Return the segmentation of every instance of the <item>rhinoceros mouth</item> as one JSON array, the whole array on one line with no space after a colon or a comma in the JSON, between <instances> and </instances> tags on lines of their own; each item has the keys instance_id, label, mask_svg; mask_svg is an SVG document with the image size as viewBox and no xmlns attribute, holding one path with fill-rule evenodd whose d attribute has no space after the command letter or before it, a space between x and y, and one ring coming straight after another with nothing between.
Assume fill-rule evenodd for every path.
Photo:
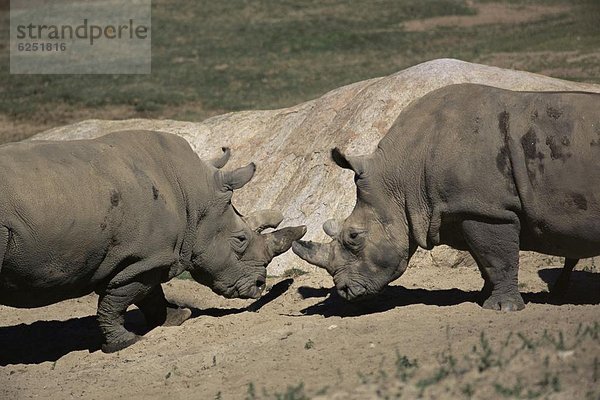
<instances>
[{"instance_id":1,"label":"rhinoceros mouth","mask_svg":"<svg viewBox=\"0 0 600 400\"><path fill-rule=\"evenodd\" d=\"M242 282L238 281L233 285L222 290L215 288L217 293L227 298L256 299L260 298L266 286L266 277L261 275L253 279L246 279Z\"/></svg>"},{"instance_id":2,"label":"rhinoceros mouth","mask_svg":"<svg viewBox=\"0 0 600 400\"><path fill-rule=\"evenodd\" d=\"M346 283L336 284L336 289L339 296L346 300L355 302L370 296L365 286L361 284L354 282L350 283Z\"/></svg>"}]
</instances>

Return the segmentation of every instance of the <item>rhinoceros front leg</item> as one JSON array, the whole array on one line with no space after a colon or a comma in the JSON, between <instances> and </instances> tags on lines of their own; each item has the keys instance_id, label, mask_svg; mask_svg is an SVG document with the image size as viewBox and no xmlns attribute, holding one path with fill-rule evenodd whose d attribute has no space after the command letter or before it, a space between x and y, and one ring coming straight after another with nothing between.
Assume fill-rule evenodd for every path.
<instances>
[{"instance_id":1,"label":"rhinoceros front leg","mask_svg":"<svg viewBox=\"0 0 600 400\"><path fill-rule=\"evenodd\" d=\"M484 284L480 292L480 295L484 300L490 297L493 289L493 285L490 279L486 270L483 265L479 260L477 256L473 251L469 249L470 254L476 262L481 274L483 281L484 279Z\"/></svg>"},{"instance_id":2,"label":"rhinoceros front leg","mask_svg":"<svg viewBox=\"0 0 600 400\"><path fill-rule=\"evenodd\" d=\"M110 353L118 351L127 347L139 340L140 337L125 329L124 324L124 315L128 307L151 291L152 287L142 282L132 282L123 286L107 288L105 292L100 295L97 313L97 320L105 341L102 347L102 351L106 353Z\"/></svg>"},{"instance_id":3,"label":"rhinoceros front leg","mask_svg":"<svg viewBox=\"0 0 600 400\"><path fill-rule=\"evenodd\" d=\"M158 293L156 287L160 287L161 269L154 260L141 260L127 267L113 278L104 291L100 293L97 314L97 320L105 341L102 347L103 352L109 353L121 350L138 341L140 337L124 328L124 314L130 305L141 302L150 295L155 303L159 293L166 304L162 290ZM125 280L121 278L127 270L131 271ZM149 318L160 318L160 312L153 314Z\"/></svg>"},{"instance_id":4,"label":"rhinoceros front leg","mask_svg":"<svg viewBox=\"0 0 600 400\"><path fill-rule=\"evenodd\" d=\"M523 309L525 304L518 290L519 237L520 230L518 223L491 223L471 220L467 220L462 223L464 237L481 270L485 280L484 291L488 291L489 295L483 304L483 308L506 311L514 311Z\"/></svg>"},{"instance_id":5,"label":"rhinoceros front leg","mask_svg":"<svg viewBox=\"0 0 600 400\"><path fill-rule=\"evenodd\" d=\"M161 285L159 284L152 289L144 298L136 302L135 304L143 313L149 328L160 326L175 326L180 325L190 317L192 313L190 309L186 308L182 308L174 304L168 302L165 297Z\"/></svg>"}]
</instances>

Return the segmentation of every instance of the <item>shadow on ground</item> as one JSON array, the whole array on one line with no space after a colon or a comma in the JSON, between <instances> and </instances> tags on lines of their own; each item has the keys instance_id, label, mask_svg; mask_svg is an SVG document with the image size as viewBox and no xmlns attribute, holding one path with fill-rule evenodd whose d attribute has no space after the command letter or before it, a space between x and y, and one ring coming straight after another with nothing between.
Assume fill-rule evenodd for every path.
<instances>
[{"instance_id":1,"label":"shadow on ground","mask_svg":"<svg viewBox=\"0 0 600 400\"><path fill-rule=\"evenodd\" d=\"M400 286L389 286L379 295L357 302L349 302L338 296L335 290L327 288L313 288L304 286L297 289L302 298L320 298L327 297L323 301L301 310L301 314L312 315L350 317L383 312L398 307L418 304L440 306L452 306L467 302L482 304L482 300L479 291L465 291L458 289L410 289ZM582 305L591 305L600 304L600 274L581 271L573 271L571 278L571 284L567 293L563 298L554 298L549 292L521 292L525 303L561 305L565 304ZM551 286L554 282L563 268L548 268L539 271L540 277Z\"/></svg>"},{"instance_id":2,"label":"shadow on ground","mask_svg":"<svg viewBox=\"0 0 600 400\"><path fill-rule=\"evenodd\" d=\"M22 324L4 327L0 327L0 367L12 364L37 364L48 361L55 361L67 354L74 351L86 350L93 352L100 350L103 339L100 333L95 316L91 315L84 317L71 319L64 321L38 321L31 324ZM216 308L200 309L192 308L192 318L203 316L210 316L217 317L247 312L255 312L284 293L293 283L293 279L286 279L273 286L269 292L245 308ZM141 336L148 332L143 314L137 309L132 309L125 314L125 328Z\"/></svg>"}]
</instances>

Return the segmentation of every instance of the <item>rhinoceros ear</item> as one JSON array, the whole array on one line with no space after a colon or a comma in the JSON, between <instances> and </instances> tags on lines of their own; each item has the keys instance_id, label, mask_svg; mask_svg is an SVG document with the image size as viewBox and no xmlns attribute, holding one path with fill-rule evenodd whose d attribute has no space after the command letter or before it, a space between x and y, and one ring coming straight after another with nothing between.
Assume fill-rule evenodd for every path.
<instances>
[{"instance_id":1,"label":"rhinoceros ear","mask_svg":"<svg viewBox=\"0 0 600 400\"><path fill-rule=\"evenodd\" d=\"M230 148L228 147L222 147L222 150L223 154L219 157L209 160L209 163L214 167L218 169L220 169L226 165L230 158L231 154Z\"/></svg>"},{"instance_id":2,"label":"rhinoceros ear","mask_svg":"<svg viewBox=\"0 0 600 400\"><path fill-rule=\"evenodd\" d=\"M356 175L360 176L365 172L366 166L366 158L362 156L345 156L339 148L336 147L331 150L331 156L334 162L340 167L345 169L349 169L355 172Z\"/></svg>"},{"instance_id":3,"label":"rhinoceros ear","mask_svg":"<svg viewBox=\"0 0 600 400\"><path fill-rule=\"evenodd\" d=\"M283 221L284 217L282 213L278 211L272 210L262 210L251 214L243 218L244 220L253 231L260 232L267 228L275 228Z\"/></svg>"},{"instance_id":4,"label":"rhinoceros ear","mask_svg":"<svg viewBox=\"0 0 600 400\"><path fill-rule=\"evenodd\" d=\"M251 180L254 174L256 167L254 163L247 164L247 166L236 169L232 171L215 171L215 179L220 186L223 191L229 191L238 189L242 187Z\"/></svg>"}]
</instances>

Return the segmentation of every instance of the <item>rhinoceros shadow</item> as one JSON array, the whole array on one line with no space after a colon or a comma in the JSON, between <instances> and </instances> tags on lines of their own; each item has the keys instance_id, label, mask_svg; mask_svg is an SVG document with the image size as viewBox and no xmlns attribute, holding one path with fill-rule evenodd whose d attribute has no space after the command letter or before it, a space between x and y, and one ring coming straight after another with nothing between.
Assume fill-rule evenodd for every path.
<instances>
[{"instance_id":1,"label":"rhinoceros shadow","mask_svg":"<svg viewBox=\"0 0 600 400\"><path fill-rule=\"evenodd\" d=\"M458 289L437 289L407 288L400 286L389 286L381 293L365 300L354 302L349 302L339 297L333 288L313 288L304 286L297 289L302 298L326 298L318 303L305 308L300 311L302 314L309 315L352 317L388 311L397 307L419 304L441 306L452 306L467 302L481 304L482 300L480 291L466 291ZM562 298L555 298L547 292L521 292L525 303L548 304L558 305L565 304L583 305L588 304L600 304L600 275L583 271L573 271L571 277L571 283L567 294ZM552 285L563 268L549 268L538 271L542 279Z\"/></svg>"},{"instance_id":2,"label":"rhinoceros shadow","mask_svg":"<svg viewBox=\"0 0 600 400\"><path fill-rule=\"evenodd\" d=\"M93 352L100 350L103 340L94 314L86 317L73 318L63 321L54 320L50 321L37 321L30 324L21 324L12 326L0 327L0 366L5 366L13 364L36 364L48 361L56 361L65 355L74 351L86 350ZM292 279L286 279L277 283L262 297L244 308L211 308L201 309L189 307L192 311L191 319L203 316L210 316L217 317L247 312L255 312L281 295L289 288L293 281ZM125 316L125 328L139 335L143 335L149 331L146 325L144 316L139 310L134 308L128 311Z\"/></svg>"},{"instance_id":3,"label":"rhinoceros shadow","mask_svg":"<svg viewBox=\"0 0 600 400\"><path fill-rule=\"evenodd\" d=\"M536 303L567 304L581 305L592 304L600 304L600 274L586 271L576 270L571 273L569 288L563 298L556 298L545 293L538 293L534 294L530 301ZM558 268L545 268L538 271L540 278L552 288L562 270L562 267ZM540 296L544 294L547 296Z\"/></svg>"},{"instance_id":4,"label":"rhinoceros shadow","mask_svg":"<svg viewBox=\"0 0 600 400\"><path fill-rule=\"evenodd\" d=\"M69 319L64 321L52 320L37 321L30 324L21 324L12 326L0 327L0 366L5 366L11 364L36 364L48 361L55 361L67 354L74 351L85 350L92 352L99 350L103 340L94 315ZM144 317L138 309L127 311L126 317L126 326L138 334L142 334L145 326Z\"/></svg>"}]
</instances>

